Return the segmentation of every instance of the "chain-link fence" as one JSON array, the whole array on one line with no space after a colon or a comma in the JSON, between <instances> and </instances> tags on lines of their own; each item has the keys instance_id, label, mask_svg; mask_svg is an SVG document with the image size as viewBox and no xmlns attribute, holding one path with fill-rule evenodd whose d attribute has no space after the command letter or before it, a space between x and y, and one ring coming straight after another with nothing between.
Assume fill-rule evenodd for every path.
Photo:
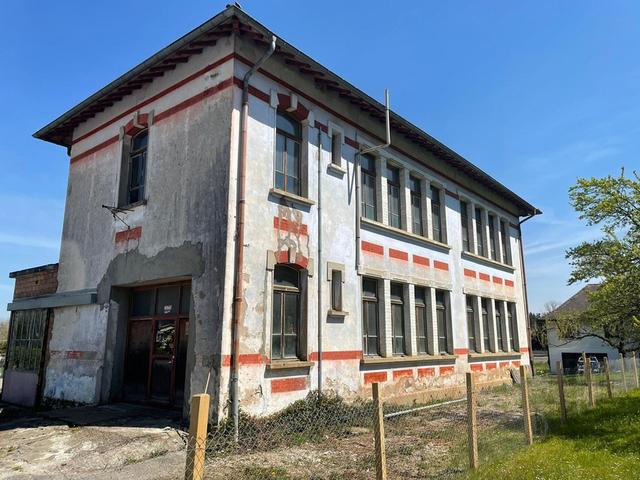
<instances>
[{"instance_id":1,"label":"chain-link fence","mask_svg":"<svg viewBox=\"0 0 640 480\"><path fill-rule=\"evenodd\" d=\"M623 394L625 380L628 390L636 386L632 359L626 359L624 381L620 361L616 360L598 370L578 375L541 375L531 379L527 370L511 369L512 383L488 388L469 373L467 397L429 404L397 405L388 400L363 399L348 402L339 397L312 393L276 414L266 417L239 416L237 433L232 419L226 419L214 427L206 428L206 415L204 430L191 432L187 463L187 480L214 479L329 479L348 478L353 480L380 478L380 472L385 471L389 478L434 478L451 479L466 478L471 466L492 463L544 437L555 422L570 421L571 417L609 398L609 384L613 395ZM562 413L560 391L564 393L566 415ZM523 392L523 373L528 391Z\"/></svg>"}]
</instances>

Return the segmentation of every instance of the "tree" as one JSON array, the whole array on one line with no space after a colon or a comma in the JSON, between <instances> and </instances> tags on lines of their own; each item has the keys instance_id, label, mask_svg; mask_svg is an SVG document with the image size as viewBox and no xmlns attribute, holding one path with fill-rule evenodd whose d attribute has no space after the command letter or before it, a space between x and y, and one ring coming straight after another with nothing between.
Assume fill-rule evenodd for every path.
<instances>
[{"instance_id":1,"label":"tree","mask_svg":"<svg viewBox=\"0 0 640 480\"><path fill-rule=\"evenodd\" d=\"M588 226L600 226L603 237L594 241L582 243L568 250L566 255L573 269L568 284L587 281L599 281L600 287L588 293L588 308L584 312L557 320L559 330L573 330L573 336L595 336L605 341L622 353L637 350L640 345L640 178L635 171L631 177L626 177L623 169L619 177L608 176L603 178L578 179L577 184L570 188L569 195L573 206Z\"/></svg>"}]
</instances>

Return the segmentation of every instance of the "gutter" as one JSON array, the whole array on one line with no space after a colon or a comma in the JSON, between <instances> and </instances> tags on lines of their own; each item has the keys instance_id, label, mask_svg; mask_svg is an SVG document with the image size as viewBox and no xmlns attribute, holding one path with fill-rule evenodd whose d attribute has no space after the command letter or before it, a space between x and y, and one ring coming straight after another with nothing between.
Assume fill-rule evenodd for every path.
<instances>
[{"instance_id":1,"label":"gutter","mask_svg":"<svg viewBox=\"0 0 640 480\"><path fill-rule=\"evenodd\" d=\"M530 366L533 378L535 376L534 358L533 354L530 319L530 313L528 303L528 298L526 274L524 258L523 236L521 229L521 225L535 216L541 213L540 211L536 209L530 214L522 220L518 222L518 231L520 239L519 245L520 247L520 257L522 276L522 283L524 295L525 309L526 316L527 336L529 356Z\"/></svg>"},{"instance_id":2,"label":"gutter","mask_svg":"<svg viewBox=\"0 0 640 480\"><path fill-rule=\"evenodd\" d=\"M239 395L238 391L239 375L239 358L240 342L239 329L241 320L244 315L243 305L244 295L243 277L244 257L244 225L246 197L246 160L247 130L249 99L249 80L258 69L265 63L275 50L277 37L273 36L269 49L264 54L245 75L243 79L242 106L240 121L240 141L238 157L237 199L236 218L235 265L234 292L232 326L231 379L231 389L232 415L236 440L238 439L239 417Z\"/></svg>"}]
</instances>

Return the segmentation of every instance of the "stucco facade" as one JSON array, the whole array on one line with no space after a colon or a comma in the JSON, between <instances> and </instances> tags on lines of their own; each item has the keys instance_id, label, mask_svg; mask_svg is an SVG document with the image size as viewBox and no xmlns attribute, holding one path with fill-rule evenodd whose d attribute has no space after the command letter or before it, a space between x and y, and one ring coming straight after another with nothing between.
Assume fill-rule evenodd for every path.
<instances>
[{"instance_id":1,"label":"stucco facade","mask_svg":"<svg viewBox=\"0 0 640 480\"><path fill-rule=\"evenodd\" d=\"M261 416L277 410L320 386L349 398L367 395L370 382L382 382L384 394L409 401L432 395L450 395L460 391L466 370L481 372L482 381L500 381L508 377L507 368L528 363L528 333L519 219L537 211L485 175L483 182L452 164L447 147L427 149L394 126L391 146L375 154L377 211L374 220L357 216L360 148L380 144L385 124L333 90L322 88L287 54L272 56L250 81L247 132L247 187L239 362L239 403L242 410ZM238 154L243 76L266 48L256 37L267 32L234 6L227 8L210 27L234 25L226 34L202 39L198 30L191 33L188 61L183 61L72 127L71 141L47 134L63 127L51 126L40 137L70 146L70 165L57 291L61 296L95 289L96 301L55 307L45 371L44 397L89 404L121 399L126 369L132 287L190 281L187 351L183 409L188 408L189 394L202 392L208 382L215 417L227 415L232 357L233 286L235 270ZM288 264L301 273L296 358L273 358L274 268ZM296 196L275 188L276 116L283 111L300 124L300 192ZM118 206L128 134L145 129L148 135L143 201L113 215L101 205ZM363 278L375 279L378 290L378 355L363 354ZM390 227L386 169L389 164L400 170L400 226ZM402 289L403 355L394 354L392 344L391 287ZM424 287L428 351L418 353L415 290ZM412 233L410 180L420 179L422 234ZM438 189L443 236L439 242L433 236L431 185ZM470 353L466 297L473 299L475 337L488 339ZM471 242L463 252L460 208L461 200L470 207ZM438 346L437 294L447 320L446 353ZM332 311L332 273L341 271L342 310ZM475 232L480 231L486 245L495 233L494 260L478 254ZM488 229L489 216L505 228L505 237ZM479 312L487 308L489 335ZM475 209L479 207L482 229L476 225ZM242 25L252 26L254 35L248 36ZM496 311L504 323L496 324Z\"/></svg>"}]
</instances>

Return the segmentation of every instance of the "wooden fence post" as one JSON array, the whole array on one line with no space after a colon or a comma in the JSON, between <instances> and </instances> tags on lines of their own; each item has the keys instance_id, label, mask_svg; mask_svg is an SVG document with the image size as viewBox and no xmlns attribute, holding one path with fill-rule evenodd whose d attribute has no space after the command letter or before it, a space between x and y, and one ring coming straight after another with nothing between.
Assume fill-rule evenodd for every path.
<instances>
[{"instance_id":1,"label":"wooden fence post","mask_svg":"<svg viewBox=\"0 0 640 480\"><path fill-rule=\"evenodd\" d=\"M204 479L204 469L209 412L210 398L209 394L199 394L192 396L191 402L190 419L185 472L185 480L200 480Z\"/></svg>"},{"instance_id":2,"label":"wooden fence post","mask_svg":"<svg viewBox=\"0 0 640 480\"><path fill-rule=\"evenodd\" d=\"M521 388L522 394L522 402L523 414L524 428L526 440L528 445L533 445L533 436L531 420L529 400L528 392L527 373L526 366L520 365Z\"/></svg>"},{"instance_id":3,"label":"wooden fence post","mask_svg":"<svg viewBox=\"0 0 640 480\"><path fill-rule=\"evenodd\" d=\"M605 373L605 377L607 385L607 389L608 397L610 400L613 396L612 387L610 376L610 368L607 355L606 357L605 355L604 359Z\"/></svg>"},{"instance_id":4,"label":"wooden fence post","mask_svg":"<svg viewBox=\"0 0 640 480\"><path fill-rule=\"evenodd\" d=\"M627 392L627 386L625 370L624 355L625 354L620 353L619 358L620 356L620 366L624 391Z\"/></svg>"},{"instance_id":5,"label":"wooden fence post","mask_svg":"<svg viewBox=\"0 0 640 480\"><path fill-rule=\"evenodd\" d=\"M564 388L564 383L562 361L556 361L556 367L558 379L558 384L560 405L561 417L563 422L567 422L567 415L566 402Z\"/></svg>"},{"instance_id":6,"label":"wooden fence post","mask_svg":"<svg viewBox=\"0 0 640 480\"><path fill-rule=\"evenodd\" d=\"M592 371L590 362L590 358L583 353L583 356L585 360L584 367L585 376L587 385L588 393L588 397L589 407L595 407L595 399L593 389Z\"/></svg>"},{"instance_id":7,"label":"wooden fence post","mask_svg":"<svg viewBox=\"0 0 640 480\"><path fill-rule=\"evenodd\" d=\"M471 372L467 372L466 375L467 399L467 414L468 436L468 442L469 464L471 469L476 469L478 465L477 428L477 410L475 389L474 374Z\"/></svg>"},{"instance_id":8,"label":"wooden fence post","mask_svg":"<svg viewBox=\"0 0 640 480\"><path fill-rule=\"evenodd\" d=\"M635 380L635 384L636 388L640 388L640 384L639 382L640 380L638 376L637 359L637 352L632 352L632 364Z\"/></svg>"},{"instance_id":9,"label":"wooden fence post","mask_svg":"<svg viewBox=\"0 0 640 480\"><path fill-rule=\"evenodd\" d=\"M372 383L372 392L375 412L374 425L375 446L376 454L376 480L387 480L386 463L385 443L384 422L384 418L383 407L380 394L379 383Z\"/></svg>"}]
</instances>

